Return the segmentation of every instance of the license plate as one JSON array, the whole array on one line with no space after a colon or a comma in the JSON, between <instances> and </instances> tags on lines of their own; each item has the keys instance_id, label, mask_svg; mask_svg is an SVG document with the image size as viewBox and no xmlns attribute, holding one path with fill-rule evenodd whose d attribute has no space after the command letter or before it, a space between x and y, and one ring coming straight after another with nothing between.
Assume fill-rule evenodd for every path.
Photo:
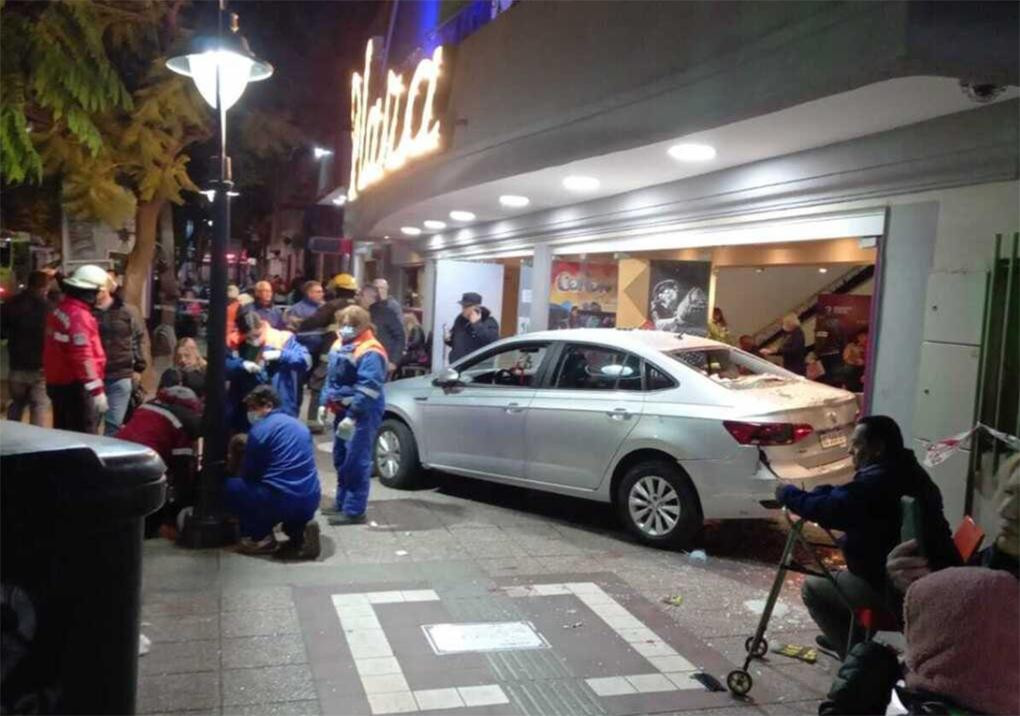
<instances>
[{"instance_id":1,"label":"license plate","mask_svg":"<svg viewBox=\"0 0 1020 716\"><path fill-rule=\"evenodd\" d=\"M847 443L847 436L841 432L834 432L832 433L822 433L820 436L820 442L823 449L829 449L839 447L846 447Z\"/></svg>"}]
</instances>

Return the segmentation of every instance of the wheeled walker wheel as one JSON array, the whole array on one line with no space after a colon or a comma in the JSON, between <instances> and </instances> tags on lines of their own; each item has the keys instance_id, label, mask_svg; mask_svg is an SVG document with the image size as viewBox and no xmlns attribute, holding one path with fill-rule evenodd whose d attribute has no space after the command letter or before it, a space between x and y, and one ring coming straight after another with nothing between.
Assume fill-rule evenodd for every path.
<instances>
[{"instance_id":1,"label":"wheeled walker wheel","mask_svg":"<svg viewBox=\"0 0 1020 716\"><path fill-rule=\"evenodd\" d=\"M756 647L755 644L755 638L752 636L747 639L745 643L745 651L755 657L763 657L768 651L768 641L763 637L758 642Z\"/></svg>"},{"instance_id":2,"label":"wheeled walker wheel","mask_svg":"<svg viewBox=\"0 0 1020 716\"><path fill-rule=\"evenodd\" d=\"M729 673L726 680L727 686L732 693L739 696L743 696L750 692L753 685L753 681L751 676L747 671L741 670L734 670Z\"/></svg>"}]
</instances>

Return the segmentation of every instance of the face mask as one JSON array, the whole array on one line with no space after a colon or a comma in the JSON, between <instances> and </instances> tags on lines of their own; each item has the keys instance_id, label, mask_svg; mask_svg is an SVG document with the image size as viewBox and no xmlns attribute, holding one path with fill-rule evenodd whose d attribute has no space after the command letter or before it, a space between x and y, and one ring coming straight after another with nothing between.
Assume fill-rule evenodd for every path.
<instances>
[{"instance_id":1,"label":"face mask","mask_svg":"<svg viewBox=\"0 0 1020 716\"><path fill-rule=\"evenodd\" d=\"M340 327L339 332L341 338L345 343L353 339L357 336L357 330L352 326L347 325Z\"/></svg>"},{"instance_id":2,"label":"face mask","mask_svg":"<svg viewBox=\"0 0 1020 716\"><path fill-rule=\"evenodd\" d=\"M249 423L253 426L265 417L259 412L252 411L247 411L247 418Z\"/></svg>"}]
</instances>

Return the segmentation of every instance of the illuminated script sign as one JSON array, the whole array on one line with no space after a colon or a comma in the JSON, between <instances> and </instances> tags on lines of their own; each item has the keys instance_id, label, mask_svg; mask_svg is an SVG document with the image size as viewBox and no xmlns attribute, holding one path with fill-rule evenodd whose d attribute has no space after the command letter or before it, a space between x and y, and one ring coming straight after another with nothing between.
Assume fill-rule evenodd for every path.
<instances>
[{"instance_id":1,"label":"illuminated script sign","mask_svg":"<svg viewBox=\"0 0 1020 716\"><path fill-rule=\"evenodd\" d=\"M404 77L392 71L387 72L385 91L370 104L373 43L370 39L366 48L364 74L353 74L351 95L352 141L352 164L347 200L354 200L362 190L382 180L387 174L404 166L408 161L437 150L440 143L440 123L434 113L437 84L441 73L443 56L442 47L437 47L431 57L420 60L409 83L405 86Z\"/></svg>"}]
</instances>

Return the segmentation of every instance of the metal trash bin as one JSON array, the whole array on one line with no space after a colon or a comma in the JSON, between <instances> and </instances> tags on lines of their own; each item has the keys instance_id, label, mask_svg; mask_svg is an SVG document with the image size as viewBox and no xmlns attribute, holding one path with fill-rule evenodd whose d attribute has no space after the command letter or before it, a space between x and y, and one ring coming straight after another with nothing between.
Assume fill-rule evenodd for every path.
<instances>
[{"instance_id":1,"label":"metal trash bin","mask_svg":"<svg viewBox=\"0 0 1020 716\"><path fill-rule=\"evenodd\" d=\"M163 505L166 488L163 462L153 450L125 441L4 421L0 423L0 474L2 618L0 709L3 713L134 713L138 664L143 518Z\"/></svg>"}]
</instances>

